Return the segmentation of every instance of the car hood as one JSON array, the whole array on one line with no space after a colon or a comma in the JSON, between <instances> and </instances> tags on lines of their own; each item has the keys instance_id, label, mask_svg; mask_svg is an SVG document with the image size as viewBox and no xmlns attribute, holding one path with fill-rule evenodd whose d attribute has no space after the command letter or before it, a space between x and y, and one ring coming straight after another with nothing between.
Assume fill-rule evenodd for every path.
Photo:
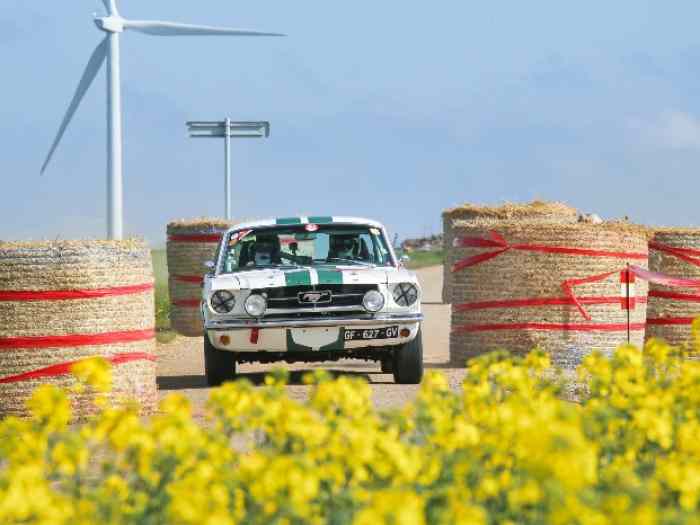
<instances>
[{"instance_id":1,"label":"car hood","mask_svg":"<svg viewBox=\"0 0 700 525\"><path fill-rule=\"evenodd\" d=\"M249 289L272 288L290 286L344 284L387 284L401 280L400 274L405 274L403 280L413 280L406 270L394 268L361 268L354 266L341 266L337 267L325 267L282 269L267 269L244 271L219 275L211 280L211 290L228 289Z\"/></svg>"}]
</instances>

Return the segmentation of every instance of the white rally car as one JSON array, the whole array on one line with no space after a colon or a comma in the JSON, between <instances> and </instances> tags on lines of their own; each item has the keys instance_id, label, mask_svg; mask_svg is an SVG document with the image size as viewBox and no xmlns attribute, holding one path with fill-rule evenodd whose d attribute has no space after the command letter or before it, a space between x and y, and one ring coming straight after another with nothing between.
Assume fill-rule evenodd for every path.
<instances>
[{"instance_id":1,"label":"white rally car","mask_svg":"<svg viewBox=\"0 0 700 525\"><path fill-rule=\"evenodd\" d=\"M276 219L237 224L224 235L214 261L207 263L211 272L204 277L202 311L205 328L204 339L205 373L210 386L235 378L237 362L309 362L351 358L379 361L383 372L392 372L397 383L420 383L423 371L421 331L421 288L414 273L405 269L393 251L384 228L380 223L366 219L318 216Z\"/></svg>"}]
</instances>

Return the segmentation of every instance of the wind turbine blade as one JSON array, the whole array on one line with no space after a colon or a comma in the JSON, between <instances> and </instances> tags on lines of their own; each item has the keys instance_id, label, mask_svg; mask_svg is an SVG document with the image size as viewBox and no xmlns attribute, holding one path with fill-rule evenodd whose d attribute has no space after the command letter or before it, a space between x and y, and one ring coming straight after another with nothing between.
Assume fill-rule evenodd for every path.
<instances>
[{"instance_id":1,"label":"wind turbine blade","mask_svg":"<svg viewBox=\"0 0 700 525\"><path fill-rule=\"evenodd\" d=\"M107 10L107 11L110 15L114 15L118 14L118 13L116 5L116 0L102 0Z\"/></svg>"},{"instance_id":2,"label":"wind turbine blade","mask_svg":"<svg viewBox=\"0 0 700 525\"><path fill-rule=\"evenodd\" d=\"M89 60L75 93L62 122L56 137L50 149L46 159L41 169L41 173L43 174L64 134L67 127L86 93L100 69L107 55L108 36L96 47Z\"/></svg>"},{"instance_id":3,"label":"wind turbine blade","mask_svg":"<svg viewBox=\"0 0 700 525\"><path fill-rule=\"evenodd\" d=\"M124 28L151 35L160 36L242 36L287 36L283 34L253 31L249 30L217 27L200 25L185 24L172 22L158 21L124 20Z\"/></svg>"}]
</instances>

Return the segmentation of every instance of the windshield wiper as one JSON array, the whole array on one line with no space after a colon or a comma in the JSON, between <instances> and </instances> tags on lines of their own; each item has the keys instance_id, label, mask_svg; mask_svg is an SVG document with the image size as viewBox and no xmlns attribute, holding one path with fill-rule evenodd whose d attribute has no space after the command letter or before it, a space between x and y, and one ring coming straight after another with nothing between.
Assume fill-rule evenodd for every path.
<instances>
[{"instance_id":1,"label":"windshield wiper","mask_svg":"<svg viewBox=\"0 0 700 525\"><path fill-rule=\"evenodd\" d=\"M367 262L365 261L360 261L351 259L337 258L330 258L325 261L327 262L334 261L345 262L347 263L363 265L369 267L376 267L376 264Z\"/></svg>"}]
</instances>

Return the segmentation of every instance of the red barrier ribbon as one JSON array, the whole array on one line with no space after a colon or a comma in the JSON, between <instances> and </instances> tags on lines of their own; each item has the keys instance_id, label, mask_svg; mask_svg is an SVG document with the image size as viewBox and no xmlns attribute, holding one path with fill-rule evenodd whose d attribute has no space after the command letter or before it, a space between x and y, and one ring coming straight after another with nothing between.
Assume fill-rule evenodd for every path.
<instances>
[{"instance_id":1,"label":"red barrier ribbon","mask_svg":"<svg viewBox=\"0 0 700 525\"><path fill-rule=\"evenodd\" d=\"M455 312L495 308L523 307L540 306L562 306L575 305L575 301L568 297L558 297L556 298L543 298L523 299L509 300L489 301L458 304L452 306ZM620 304L620 297L616 296L614 297L582 297L577 300L582 304L596 305L603 304ZM645 303L647 298L637 298L638 302Z\"/></svg>"},{"instance_id":2,"label":"red barrier ribbon","mask_svg":"<svg viewBox=\"0 0 700 525\"><path fill-rule=\"evenodd\" d=\"M203 243L217 243L221 241L223 234L176 234L174 235L169 235L168 240L172 242L180 242Z\"/></svg>"},{"instance_id":3,"label":"red barrier ribbon","mask_svg":"<svg viewBox=\"0 0 700 525\"><path fill-rule=\"evenodd\" d=\"M649 242L649 248L658 251L670 254L693 265L700 267L700 250L688 248L681 248L663 244L653 241Z\"/></svg>"},{"instance_id":4,"label":"red barrier ribbon","mask_svg":"<svg viewBox=\"0 0 700 525\"><path fill-rule=\"evenodd\" d=\"M635 265L631 265L628 270L632 274L646 281L669 286L680 287L700 287L700 280L694 279L684 279L671 277L660 273L650 271ZM590 321L593 320L583 306L583 301L577 297L574 292L573 287L584 284L602 281L620 272L617 270L580 279L573 279L564 281L561 286L564 291L586 320Z\"/></svg>"},{"instance_id":5,"label":"red barrier ribbon","mask_svg":"<svg viewBox=\"0 0 700 525\"><path fill-rule=\"evenodd\" d=\"M602 281L613 275L618 274L619 270L608 272L580 279L575 279L565 280L561 285L563 290L574 304L585 319L591 322L592 318L584 308L580 300L576 296L573 290L574 286Z\"/></svg>"},{"instance_id":6,"label":"red barrier ribbon","mask_svg":"<svg viewBox=\"0 0 700 525\"><path fill-rule=\"evenodd\" d=\"M647 281L658 284L674 287L679 287L700 288L700 279L694 279L678 278L655 272L653 272L637 266L630 266L630 271L639 277Z\"/></svg>"},{"instance_id":7,"label":"red barrier ribbon","mask_svg":"<svg viewBox=\"0 0 700 525\"><path fill-rule=\"evenodd\" d=\"M589 249L541 245L519 244L509 245L503 237L495 231L490 231L490 238L458 238L453 241L454 247L498 248L498 250L472 256L462 259L453 265L452 269L453 273L492 259L509 250L518 250L592 257L607 257L625 259L647 259L648 254L642 253L615 252Z\"/></svg>"},{"instance_id":8,"label":"red barrier ribbon","mask_svg":"<svg viewBox=\"0 0 700 525\"><path fill-rule=\"evenodd\" d=\"M5 349L28 348L34 349L71 347L101 345L136 342L151 339L155 336L155 329L113 332L93 334L76 334L66 335L18 337L0 338L0 349Z\"/></svg>"},{"instance_id":9,"label":"red barrier ribbon","mask_svg":"<svg viewBox=\"0 0 700 525\"><path fill-rule=\"evenodd\" d=\"M204 281L202 276L187 275L173 275L173 279L177 281L188 283L196 284L200 284Z\"/></svg>"},{"instance_id":10,"label":"red barrier ribbon","mask_svg":"<svg viewBox=\"0 0 700 525\"><path fill-rule=\"evenodd\" d=\"M658 298L671 299L688 302L700 302L700 294L689 294L681 293L659 290L649 290L649 297L654 297Z\"/></svg>"},{"instance_id":11,"label":"red barrier ribbon","mask_svg":"<svg viewBox=\"0 0 700 525\"><path fill-rule=\"evenodd\" d=\"M685 318L657 318L647 319L647 324L652 325L692 325L696 318L692 317Z\"/></svg>"},{"instance_id":12,"label":"red barrier ribbon","mask_svg":"<svg viewBox=\"0 0 700 525\"><path fill-rule=\"evenodd\" d=\"M73 366L88 359L82 359L58 364L24 373L6 377L0 379L0 384L6 384L26 381L28 380L59 376L69 374ZM144 360L156 361L156 356L141 352L135 352L133 353L123 353L104 358L114 366L126 363Z\"/></svg>"},{"instance_id":13,"label":"red barrier ribbon","mask_svg":"<svg viewBox=\"0 0 700 525\"><path fill-rule=\"evenodd\" d=\"M174 306L187 307L199 307L201 303L201 299L187 299L183 300L177 300L173 301Z\"/></svg>"},{"instance_id":14,"label":"red barrier ribbon","mask_svg":"<svg viewBox=\"0 0 700 525\"><path fill-rule=\"evenodd\" d=\"M126 295L142 293L152 290L154 287L152 283L145 284L97 289L69 290L37 291L0 291L0 301L15 302L43 301L56 300L67 300L86 299Z\"/></svg>"}]
</instances>

